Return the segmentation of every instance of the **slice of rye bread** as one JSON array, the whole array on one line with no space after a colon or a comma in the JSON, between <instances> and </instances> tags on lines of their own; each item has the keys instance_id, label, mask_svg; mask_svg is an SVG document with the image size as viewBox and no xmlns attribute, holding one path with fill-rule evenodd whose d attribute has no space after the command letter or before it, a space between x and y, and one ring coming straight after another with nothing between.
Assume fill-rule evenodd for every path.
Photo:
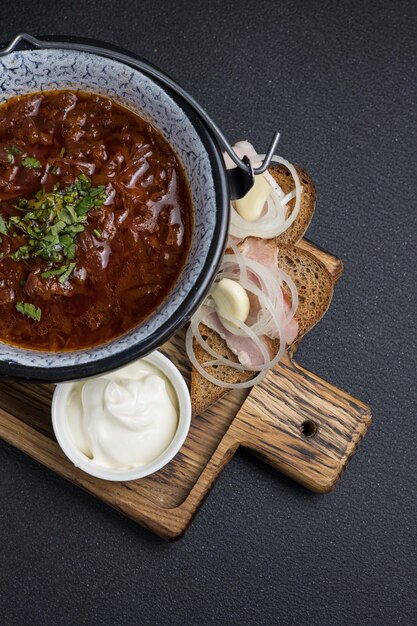
<instances>
[{"instance_id":1,"label":"slice of rye bread","mask_svg":"<svg viewBox=\"0 0 417 626\"><path fill-rule=\"evenodd\" d=\"M316 189L313 181L309 173L299 166L294 166L297 172L302 186L300 209L296 219L292 225L283 233L276 238L280 243L288 243L295 244L300 240L306 231L312 219L314 213L316 202ZM294 189L294 182L291 174L285 166L273 164L268 169L268 173L272 175L283 191L286 194ZM292 211L295 205L295 198L289 202L288 207Z\"/></svg>"},{"instance_id":2,"label":"slice of rye bread","mask_svg":"<svg viewBox=\"0 0 417 626\"><path fill-rule=\"evenodd\" d=\"M286 244L279 244L279 265L295 282L299 296L299 303L296 315L299 327L296 342L322 318L329 306L333 292L333 282L330 274L324 264L309 252L295 246ZM191 394L193 414L201 414L213 403L218 400L231 390L216 385L204 378L196 369L192 367L191 388ZM257 373L237 370L227 366L207 367L207 371L216 378L229 383L239 383L251 378ZM218 354L237 362L237 358L227 346L224 340L215 332L201 323L200 328L203 337ZM194 349L196 357L201 364L213 358L194 340ZM278 349L277 341L274 347Z\"/></svg>"}]
</instances>

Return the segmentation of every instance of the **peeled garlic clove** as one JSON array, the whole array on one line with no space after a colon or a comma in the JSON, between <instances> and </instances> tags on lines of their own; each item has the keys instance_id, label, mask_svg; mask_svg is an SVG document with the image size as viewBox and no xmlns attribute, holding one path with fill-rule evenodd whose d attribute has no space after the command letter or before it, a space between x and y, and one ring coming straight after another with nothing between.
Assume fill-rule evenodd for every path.
<instances>
[{"instance_id":1,"label":"peeled garlic clove","mask_svg":"<svg viewBox=\"0 0 417 626\"><path fill-rule=\"evenodd\" d=\"M250 308L250 303L248 295L245 289L236 281L226 278L222 278L217 284L211 294L215 304L218 315L232 324L231 318L235 318L242 322L246 321L248 317Z\"/></svg>"},{"instance_id":2,"label":"peeled garlic clove","mask_svg":"<svg viewBox=\"0 0 417 626\"><path fill-rule=\"evenodd\" d=\"M264 205L268 197L272 191L272 188L263 174L254 176L254 185L244 197L234 202L236 210L242 218L248 221L256 221L261 216Z\"/></svg>"}]
</instances>

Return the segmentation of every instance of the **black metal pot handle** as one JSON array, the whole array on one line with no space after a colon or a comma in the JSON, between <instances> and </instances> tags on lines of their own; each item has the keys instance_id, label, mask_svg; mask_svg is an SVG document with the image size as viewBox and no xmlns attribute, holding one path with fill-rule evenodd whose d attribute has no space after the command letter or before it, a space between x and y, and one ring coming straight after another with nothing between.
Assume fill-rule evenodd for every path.
<instances>
[{"instance_id":1,"label":"black metal pot handle","mask_svg":"<svg viewBox=\"0 0 417 626\"><path fill-rule=\"evenodd\" d=\"M178 94L197 111L201 118L213 132L221 146L238 167L227 171L228 175L231 199L243 197L253 185L254 175L263 173L269 166L279 140L279 132L274 134L267 152L260 166L256 168L252 167L247 156L241 159L237 156L232 147L220 129L193 97L172 79L151 65L135 57L134 61L135 66L164 84ZM74 41L53 41L41 40L26 33L22 33L16 36L7 46L0 50L0 58L16 50L21 42L25 42L36 48L62 48L83 51L88 51L132 65L132 58L116 50L112 50L86 43L78 43Z\"/></svg>"}]
</instances>

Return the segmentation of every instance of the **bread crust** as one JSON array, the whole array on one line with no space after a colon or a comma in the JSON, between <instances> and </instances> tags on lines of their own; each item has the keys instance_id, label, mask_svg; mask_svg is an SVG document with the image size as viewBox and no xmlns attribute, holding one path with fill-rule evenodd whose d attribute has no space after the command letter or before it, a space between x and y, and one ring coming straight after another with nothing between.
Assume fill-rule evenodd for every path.
<instances>
[{"instance_id":1,"label":"bread crust","mask_svg":"<svg viewBox=\"0 0 417 626\"><path fill-rule=\"evenodd\" d=\"M289 228L276 238L281 243L286 243L295 244L302 238L308 227L314 214L317 195L315 186L311 176L308 172L299 166L294 166L297 172L303 189L301 194L300 209L297 217L294 222ZM294 182L291 174L285 166L276 164L272 164L268 169L268 173L272 176L279 185L285 194L291 192L294 187ZM292 211L295 205L295 198L289 202L288 207Z\"/></svg>"}]
</instances>

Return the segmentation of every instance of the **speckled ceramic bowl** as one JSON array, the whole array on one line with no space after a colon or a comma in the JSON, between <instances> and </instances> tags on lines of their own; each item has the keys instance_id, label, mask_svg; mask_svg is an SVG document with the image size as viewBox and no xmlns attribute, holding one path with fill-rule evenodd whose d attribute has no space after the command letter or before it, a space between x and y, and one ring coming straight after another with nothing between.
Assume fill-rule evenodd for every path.
<instances>
[{"instance_id":1,"label":"speckled ceramic bowl","mask_svg":"<svg viewBox=\"0 0 417 626\"><path fill-rule=\"evenodd\" d=\"M195 110L179 95L155 78L156 69L128 53L93 42L74 40L58 41L50 39L37 40L24 36L15 46L0 58L0 103L12 96L46 90L76 89L104 94L145 117L165 136L180 158L189 181L193 201L195 225L189 257L176 286L154 314L130 332L108 343L89 349L71 352L51 353L21 349L0 342L0 376L23 380L56 382L95 375L121 366L136 358L146 355L159 346L190 317L204 297L214 277L224 251L229 215L229 200L226 174L220 149L212 133Z\"/></svg>"}]
</instances>

